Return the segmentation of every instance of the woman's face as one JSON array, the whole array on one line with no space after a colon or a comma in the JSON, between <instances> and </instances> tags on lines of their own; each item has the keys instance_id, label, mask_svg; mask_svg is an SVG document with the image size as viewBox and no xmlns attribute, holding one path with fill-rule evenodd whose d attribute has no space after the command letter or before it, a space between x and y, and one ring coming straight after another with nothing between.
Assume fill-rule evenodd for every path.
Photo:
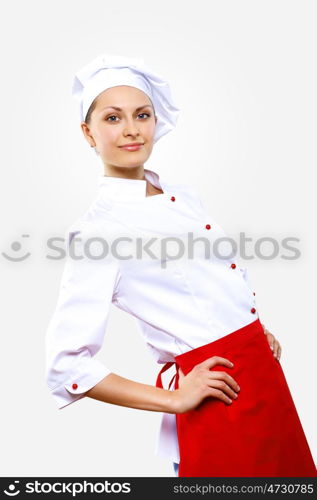
<instances>
[{"instance_id":1,"label":"woman's face","mask_svg":"<svg viewBox=\"0 0 317 500\"><path fill-rule=\"evenodd\" d=\"M100 155L105 166L109 170L118 167L123 167L127 168L131 167L142 166L150 156L153 146L155 127L157 120L154 114L154 110L150 98L142 91L134 87L124 85L109 88L103 92L98 96L96 106L91 115L91 119L89 124L82 122L81 127L86 138L90 145L95 147ZM143 144L140 148L134 151L130 151L122 148L122 146L133 142L139 142Z\"/></svg>"}]
</instances>

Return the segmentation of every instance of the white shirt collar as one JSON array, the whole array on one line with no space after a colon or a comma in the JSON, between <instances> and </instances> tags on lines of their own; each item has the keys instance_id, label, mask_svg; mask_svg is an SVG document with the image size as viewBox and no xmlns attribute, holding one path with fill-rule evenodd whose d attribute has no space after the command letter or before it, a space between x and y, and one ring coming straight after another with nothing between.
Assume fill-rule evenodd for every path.
<instances>
[{"instance_id":1,"label":"white shirt collar","mask_svg":"<svg viewBox=\"0 0 317 500\"><path fill-rule=\"evenodd\" d=\"M99 191L102 196L115 201L126 201L138 199L144 199L146 196L146 180L147 180L156 187L165 193L166 191L167 183L161 179L157 173L149 169L144 168L144 172L145 180L139 179L132 179L101 175L99 179ZM161 195L153 195L154 197Z\"/></svg>"}]
</instances>

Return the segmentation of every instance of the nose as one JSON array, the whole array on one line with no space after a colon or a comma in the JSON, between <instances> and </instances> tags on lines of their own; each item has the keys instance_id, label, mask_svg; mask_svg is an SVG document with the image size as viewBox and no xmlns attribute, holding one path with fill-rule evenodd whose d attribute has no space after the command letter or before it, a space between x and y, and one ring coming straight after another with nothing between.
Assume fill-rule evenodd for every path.
<instances>
[{"instance_id":1,"label":"nose","mask_svg":"<svg viewBox=\"0 0 317 500\"><path fill-rule=\"evenodd\" d=\"M139 130L138 126L134 120L133 118L128 118L123 132L125 136L127 135L138 136L139 134Z\"/></svg>"}]
</instances>

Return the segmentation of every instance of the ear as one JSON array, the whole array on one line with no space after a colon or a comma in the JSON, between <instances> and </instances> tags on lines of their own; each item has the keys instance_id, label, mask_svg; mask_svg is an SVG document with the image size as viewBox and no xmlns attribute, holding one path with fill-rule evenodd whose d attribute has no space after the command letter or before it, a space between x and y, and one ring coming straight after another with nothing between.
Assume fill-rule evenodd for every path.
<instances>
[{"instance_id":1,"label":"ear","mask_svg":"<svg viewBox=\"0 0 317 500\"><path fill-rule=\"evenodd\" d=\"M85 138L91 147L95 147L96 145L96 144L91 134L89 127L85 121L81 122L80 126L85 137Z\"/></svg>"}]
</instances>

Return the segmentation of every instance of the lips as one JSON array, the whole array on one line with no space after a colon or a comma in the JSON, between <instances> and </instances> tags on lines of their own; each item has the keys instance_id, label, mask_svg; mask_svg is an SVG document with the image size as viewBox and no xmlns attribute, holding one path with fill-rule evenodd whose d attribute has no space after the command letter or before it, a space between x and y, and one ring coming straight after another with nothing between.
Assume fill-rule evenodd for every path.
<instances>
[{"instance_id":1,"label":"lips","mask_svg":"<svg viewBox=\"0 0 317 500\"><path fill-rule=\"evenodd\" d=\"M121 148L130 151L134 151L140 149L143 145L143 143L132 143L125 145L119 147Z\"/></svg>"}]
</instances>

